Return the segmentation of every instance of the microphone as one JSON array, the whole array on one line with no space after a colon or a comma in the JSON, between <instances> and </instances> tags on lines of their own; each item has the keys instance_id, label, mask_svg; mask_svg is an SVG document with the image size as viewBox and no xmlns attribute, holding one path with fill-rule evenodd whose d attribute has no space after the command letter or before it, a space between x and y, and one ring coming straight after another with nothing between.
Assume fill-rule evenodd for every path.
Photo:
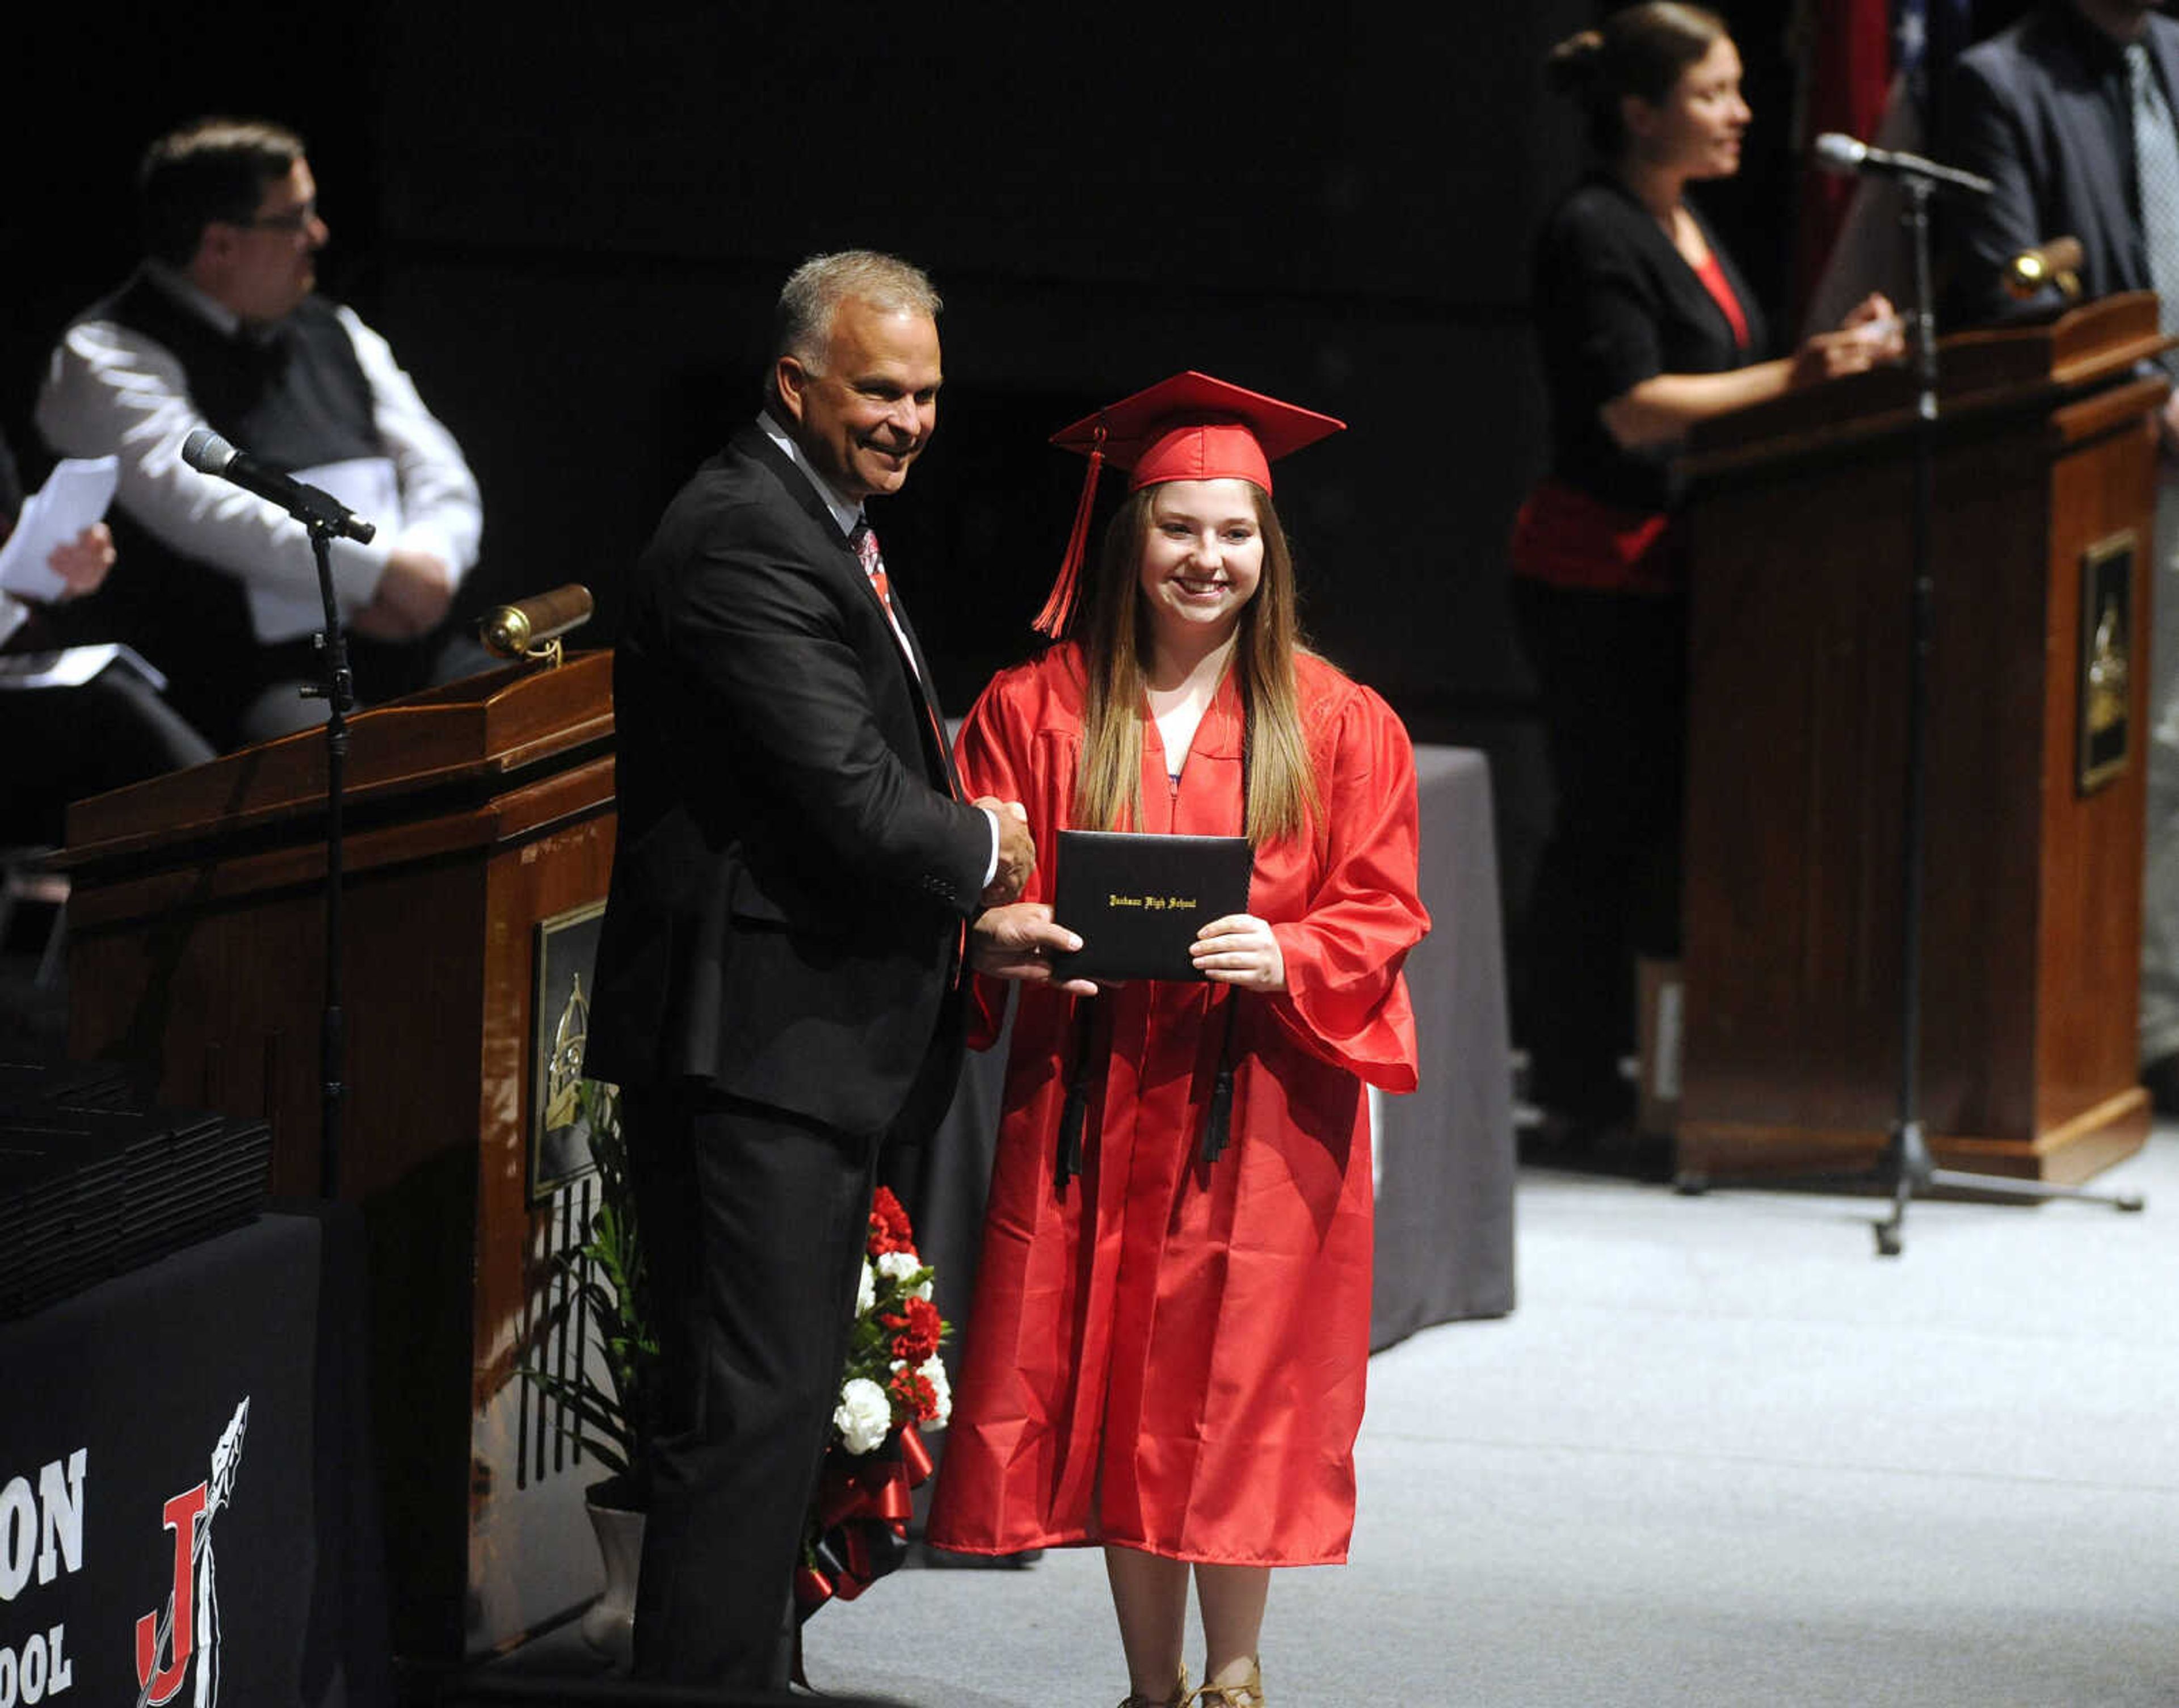
<instances>
[{"instance_id":1,"label":"microphone","mask_svg":"<svg viewBox=\"0 0 2179 1708\"><path fill-rule=\"evenodd\" d=\"M185 463L200 472L223 479L282 508L298 521L322 529L332 535L368 544L376 535L375 524L360 519L330 493L266 468L209 428L192 430L183 443L181 453Z\"/></svg>"},{"instance_id":2,"label":"microphone","mask_svg":"<svg viewBox=\"0 0 2179 1708\"><path fill-rule=\"evenodd\" d=\"M2006 265L2004 281L2010 295L2023 299L2033 297L2047 287L2055 287L2066 301L2077 299L2082 289L2077 272L2084 261L2083 245L2077 237L2059 237L2014 255Z\"/></svg>"},{"instance_id":3,"label":"microphone","mask_svg":"<svg viewBox=\"0 0 2179 1708\"><path fill-rule=\"evenodd\" d=\"M560 636L587 622L594 611L594 601L589 589L579 584L568 584L548 592L492 609L480 623L480 639L486 650L501 657L517 658L545 648Z\"/></svg>"},{"instance_id":4,"label":"microphone","mask_svg":"<svg viewBox=\"0 0 2179 1708\"><path fill-rule=\"evenodd\" d=\"M1823 169L1842 174L1863 173L1919 180L1943 187L1980 195L1991 195L1995 186L1987 178L1913 154L1876 149L1842 133L1827 132L1817 136L1812 147L1815 161Z\"/></svg>"}]
</instances>

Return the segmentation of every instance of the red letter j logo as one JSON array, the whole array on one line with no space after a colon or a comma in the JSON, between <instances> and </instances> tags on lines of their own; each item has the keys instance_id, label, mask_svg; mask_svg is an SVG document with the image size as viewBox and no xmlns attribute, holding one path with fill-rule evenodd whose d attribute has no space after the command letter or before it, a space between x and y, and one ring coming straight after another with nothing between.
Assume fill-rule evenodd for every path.
<instances>
[{"instance_id":1,"label":"red letter j logo","mask_svg":"<svg viewBox=\"0 0 2179 1708\"><path fill-rule=\"evenodd\" d=\"M135 1625L136 1672L146 1701L156 1708L171 1700L184 1683L193 1648L195 1540L198 1522L206 1505L207 1486L202 1484L167 1502L162 1514L164 1526L175 1534L173 1586L164 1614L140 1616ZM157 1664L162 1646L171 1650L167 1664Z\"/></svg>"}]
</instances>

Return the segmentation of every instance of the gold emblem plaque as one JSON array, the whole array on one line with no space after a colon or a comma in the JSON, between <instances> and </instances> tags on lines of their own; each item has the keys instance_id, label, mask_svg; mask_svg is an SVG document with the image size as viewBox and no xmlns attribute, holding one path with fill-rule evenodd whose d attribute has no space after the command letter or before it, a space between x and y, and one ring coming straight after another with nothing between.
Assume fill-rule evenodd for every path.
<instances>
[{"instance_id":1,"label":"gold emblem plaque","mask_svg":"<svg viewBox=\"0 0 2179 1708\"><path fill-rule=\"evenodd\" d=\"M590 988L604 903L601 900L541 921L535 926L534 1025L531 1048L531 1097L527 1185L531 1202L539 1201L593 1167L588 1129L578 1109L574 1086L582 1077L587 1037Z\"/></svg>"},{"instance_id":2,"label":"gold emblem plaque","mask_svg":"<svg viewBox=\"0 0 2179 1708\"><path fill-rule=\"evenodd\" d=\"M2134 585L2138 541L2130 529L2094 543L2083 553L2079 622L2080 637L2077 697L2077 788L2085 795L2124 772L2132 754L2132 684L2141 658L2136 645Z\"/></svg>"}]
</instances>

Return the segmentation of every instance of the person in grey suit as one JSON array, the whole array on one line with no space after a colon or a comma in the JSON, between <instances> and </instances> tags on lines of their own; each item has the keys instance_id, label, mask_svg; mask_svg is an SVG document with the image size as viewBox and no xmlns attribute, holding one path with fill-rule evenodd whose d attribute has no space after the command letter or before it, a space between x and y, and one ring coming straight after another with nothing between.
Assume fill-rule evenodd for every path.
<instances>
[{"instance_id":1,"label":"person in grey suit","mask_svg":"<svg viewBox=\"0 0 2179 1708\"><path fill-rule=\"evenodd\" d=\"M1992 195L1955 206L1948 223L1955 325L2053 312L2056 293L2017 303L2006 289L2006 273L2013 255L2063 235L2079 239L2084 256L2078 273L2084 298L2162 288L2164 330L2179 330L2179 161L2169 140L2179 105L2179 24L2159 14L2152 0L2046 0L2013 25L1960 56L1946 92L1946 152L1951 162L1993 180ZM2147 798L2139 1037L2143 1076L2160 1112L2179 1115L2179 393L2165 407L2154 549L2154 634L2149 640L2150 726L2146 733Z\"/></svg>"},{"instance_id":2,"label":"person in grey suit","mask_svg":"<svg viewBox=\"0 0 2179 1708\"><path fill-rule=\"evenodd\" d=\"M981 969L1032 980L1049 977L1042 952L1079 943L1017 897L1035 857L1019 805L959 799L928 666L863 507L901 486L933 431L942 375L936 293L920 271L892 257L853 250L806 261L782 290L764 409L674 498L631 578L615 662L618 839L596 961L586 1072L619 1084L664 1370L634 1639L638 1676L682 1684L766 1688L784 1683L792 1639L791 1581L837 1392L881 1145L925 1137L947 1110L959 1065L963 942Z\"/></svg>"}]
</instances>

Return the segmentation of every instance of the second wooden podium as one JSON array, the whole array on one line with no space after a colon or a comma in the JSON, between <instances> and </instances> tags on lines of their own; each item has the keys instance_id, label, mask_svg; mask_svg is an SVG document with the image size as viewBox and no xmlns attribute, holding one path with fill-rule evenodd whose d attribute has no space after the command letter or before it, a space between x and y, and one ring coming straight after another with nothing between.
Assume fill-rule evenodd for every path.
<instances>
[{"instance_id":1,"label":"second wooden podium","mask_svg":"<svg viewBox=\"0 0 2179 1708\"><path fill-rule=\"evenodd\" d=\"M1927 821L1920 1118L1940 1166L2072 1183L2139 1147L2150 1122L2135 1055L2157 412L2168 387L2143 362L2162 349L2153 297L2111 298L2040 327L1955 336L1941 344L1932 553L1935 589L1927 694ZM1898 1114L1904 887L1901 880L1913 577L1913 379L1893 369L1812 388L1708 425L1691 441L1691 675L1684 933L1685 1028L1677 1164L1684 1175L1803 1171L1873 1163Z\"/></svg>"}]
</instances>

